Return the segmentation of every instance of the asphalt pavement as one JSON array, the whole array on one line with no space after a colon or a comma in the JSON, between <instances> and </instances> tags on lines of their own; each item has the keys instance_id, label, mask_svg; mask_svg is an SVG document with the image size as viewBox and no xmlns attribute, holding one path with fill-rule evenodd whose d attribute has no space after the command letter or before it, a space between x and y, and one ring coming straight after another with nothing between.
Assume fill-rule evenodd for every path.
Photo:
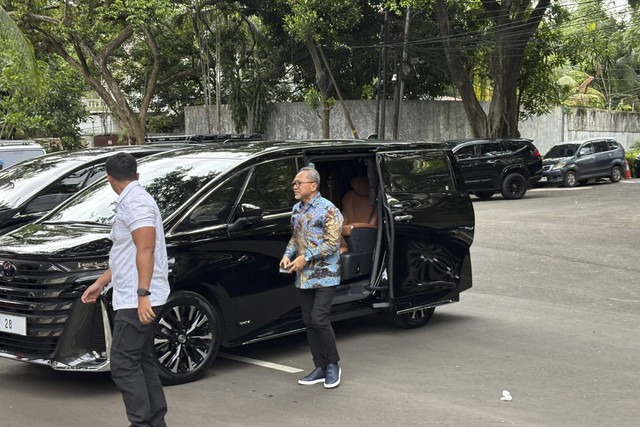
<instances>
[{"instance_id":1,"label":"asphalt pavement","mask_svg":"<svg viewBox=\"0 0 640 427\"><path fill-rule=\"evenodd\" d=\"M523 200L507 201L498 195L487 201L473 200L476 213L476 238L472 248L473 288L462 294L460 303L438 308L427 326L412 330L395 329L379 315L335 324L343 372L341 387L327 391L320 385L301 387L295 381L313 366L302 334L239 348L226 349L204 378L198 382L165 388L169 405L168 426L353 426L392 425L457 426L636 426L640 417L640 372L638 365L640 350L640 179L613 184L606 182L571 189L541 188L529 191ZM121 398L107 374L67 373L0 359L0 426L60 426L128 426ZM506 390L513 400L500 400Z\"/></svg>"}]
</instances>

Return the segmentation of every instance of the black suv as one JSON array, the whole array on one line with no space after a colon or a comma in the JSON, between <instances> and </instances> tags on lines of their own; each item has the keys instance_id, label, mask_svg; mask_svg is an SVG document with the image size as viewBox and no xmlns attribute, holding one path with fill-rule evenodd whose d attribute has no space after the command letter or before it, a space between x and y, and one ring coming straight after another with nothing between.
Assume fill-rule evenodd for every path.
<instances>
[{"instance_id":1,"label":"black suv","mask_svg":"<svg viewBox=\"0 0 640 427\"><path fill-rule=\"evenodd\" d=\"M156 198L163 218L170 266L169 277L172 291L157 324L155 343L161 377L166 384L192 381L203 375L221 346L239 346L304 330L292 274L280 273L278 265L291 234L290 215L294 200L291 183L300 167L313 164L321 176L321 193L350 214L349 223L356 224L344 241L346 251L340 255L342 280L333 303L332 320L341 320L385 311L400 327L419 327L428 321L436 306L458 301L461 292L472 287L470 248L474 234L474 210L451 151L422 143L353 141L243 142L182 149L146 158L139 162L140 183ZM107 267L110 228L116 196L104 178L73 197L39 221L0 237L0 357L42 364L61 370L94 371L108 370L112 320L111 291L108 286L97 304L81 304L80 295Z\"/></svg>"},{"instance_id":2,"label":"black suv","mask_svg":"<svg viewBox=\"0 0 640 427\"><path fill-rule=\"evenodd\" d=\"M542 176L542 159L539 152L530 139L518 138L499 138L497 139L473 139L461 141L453 140L445 143L453 152L459 164L465 184L469 192L481 199L490 199L495 192L499 191L505 199L519 199L525 196L526 191L538 182Z\"/></svg>"}]
</instances>

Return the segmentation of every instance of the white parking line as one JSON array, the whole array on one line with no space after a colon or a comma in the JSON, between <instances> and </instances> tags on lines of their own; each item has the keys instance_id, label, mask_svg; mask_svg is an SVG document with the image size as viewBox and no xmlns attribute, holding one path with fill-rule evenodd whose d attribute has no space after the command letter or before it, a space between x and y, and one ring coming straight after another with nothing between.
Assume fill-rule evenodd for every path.
<instances>
[{"instance_id":1,"label":"white parking line","mask_svg":"<svg viewBox=\"0 0 640 427\"><path fill-rule=\"evenodd\" d=\"M582 186L578 187L555 187L535 188L528 191L539 191L537 192L544 191L574 191L590 189L593 188L590 186Z\"/></svg>"},{"instance_id":2,"label":"white parking line","mask_svg":"<svg viewBox=\"0 0 640 427\"><path fill-rule=\"evenodd\" d=\"M218 356L224 358L251 364L263 367L277 370L289 373L296 373L303 372L303 370L296 368L278 364L259 360L249 358L241 356L234 355L226 353L219 353Z\"/></svg>"}]
</instances>

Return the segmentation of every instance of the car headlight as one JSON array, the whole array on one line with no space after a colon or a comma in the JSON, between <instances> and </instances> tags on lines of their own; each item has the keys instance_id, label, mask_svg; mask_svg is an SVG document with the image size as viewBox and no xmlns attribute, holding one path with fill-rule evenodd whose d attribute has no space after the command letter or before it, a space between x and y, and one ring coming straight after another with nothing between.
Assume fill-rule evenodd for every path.
<instances>
[{"instance_id":1,"label":"car headlight","mask_svg":"<svg viewBox=\"0 0 640 427\"><path fill-rule=\"evenodd\" d=\"M557 163L551 168L554 170L562 169L566 164L566 162L564 161L562 161Z\"/></svg>"},{"instance_id":2,"label":"car headlight","mask_svg":"<svg viewBox=\"0 0 640 427\"><path fill-rule=\"evenodd\" d=\"M108 261L106 260L100 260L96 261L75 261L59 263L58 264L64 271L71 272L93 271L100 270L105 270L109 268Z\"/></svg>"}]
</instances>

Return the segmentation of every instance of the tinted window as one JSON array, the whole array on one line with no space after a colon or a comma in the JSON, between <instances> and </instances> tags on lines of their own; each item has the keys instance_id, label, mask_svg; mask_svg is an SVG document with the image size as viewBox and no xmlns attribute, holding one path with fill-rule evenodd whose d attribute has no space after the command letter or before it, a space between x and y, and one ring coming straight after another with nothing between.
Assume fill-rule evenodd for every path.
<instances>
[{"instance_id":1,"label":"tinted window","mask_svg":"<svg viewBox=\"0 0 640 427\"><path fill-rule=\"evenodd\" d=\"M209 195L192 211L186 217L177 228L178 231L182 231L224 224L228 222L229 218L246 178L247 173L243 172L235 175L217 188Z\"/></svg>"},{"instance_id":2,"label":"tinted window","mask_svg":"<svg viewBox=\"0 0 640 427\"><path fill-rule=\"evenodd\" d=\"M261 208L264 214L267 215L282 212L289 212L296 202L292 188L291 183L297 172L297 166L294 158L288 158L256 165L253 172L244 195L242 197L241 203L247 203Z\"/></svg>"},{"instance_id":3,"label":"tinted window","mask_svg":"<svg viewBox=\"0 0 640 427\"><path fill-rule=\"evenodd\" d=\"M138 168L140 175L139 181L154 198L158 205L163 220L171 215L208 182L238 163L235 158L215 158L193 155L188 153L182 156L171 153L166 153L159 157L155 157L152 162L140 162ZM94 222L106 225L110 225L115 212L115 201L117 196L105 179L94 186L87 188L76 196L72 202L59 209L48 218L49 221L74 222Z\"/></svg>"},{"instance_id":4,"label":"tinted window","mask_svg":"<svg viewBox=\"0 0 640 427\"><path fill-rule=\"evenodd\" d=\"M466 159L475 157L475 146L476 145L472 144L463 147L456 151L455 155L457 159Z\"/></svg>"},{"instance_id":5,"label":"tinted window","mask_svg":"<svg viewBox=\"0 0 640 427\"><path fill-rule=\"evenodd\" d=\"M414 153L396 153L384 154L382 163L383 169L385 191L392 193L395 192L419 193L438 192L450 192L453 188L451 181L450 174L449 165L444 153L412 152Z\"/></svg>"},{"instance_id":6,"label":"tinted window","mask_svg":"<svg viewBox=\"0 0 640 427\"><path fill-rule=\"evenodd\" d=\"M608 145L606 141L597 141L593 143L595 150L596 153L604 152L609 150Z\"/></svg>"},{"instance_id":7,"label":"tinted window","mask_svg":"<svg viewBox=\"0 0 640 427\"><path fill-rule=\"evenodd\" d=\"M513 141L505 140L507 141L502 141L503 148L506 153L513 153L517 151L521 150L525 147L528 146L528 143L524 141Z\"/></svg>"},{"instance_id":8,"label":"tinted window","mask_svg":"<svg viewBox=\"0 0 640 427\"><path fill-rule=\"evenodd\" d=\"M479 144L478 146L480 153L480 157L491 156L495 156L503 154L503 150L501 144L497 142L491 142L489 143Z\"/></svg>"},{"instance_id":9,"label":"tinted window","mask_svg":"<svg viewBox=\"0 0 640 427\"><path fill-rule=\"evenodd\" d=\"M552 147L545 155L545 158L552 158L569 157L574 155L579 146L578 144L561 144Z\"/></svg>"},{"instance_id":10,"label":"tinted window","mask_svg":"<svg viewBox=\"0 0 640 427\"><path fill-rule=\"evenodd\" d=\"M106 175L106 165L104 164L99 164L101 165L96 165L91 172L86 183L85 182L85 186L87 186L91 184L100 178Z\"/></svg>"},{"instance_id":11,"label":"tinted window","mask_svg":"<svg viewBox=\"0 0 640 427\"><path fill-rule=\"evenodd\" d=\"M609 150L613 150L618 149L619 145L616 141L612 140L607 140L608 151Z\"/></svg>"}]
</instances>

